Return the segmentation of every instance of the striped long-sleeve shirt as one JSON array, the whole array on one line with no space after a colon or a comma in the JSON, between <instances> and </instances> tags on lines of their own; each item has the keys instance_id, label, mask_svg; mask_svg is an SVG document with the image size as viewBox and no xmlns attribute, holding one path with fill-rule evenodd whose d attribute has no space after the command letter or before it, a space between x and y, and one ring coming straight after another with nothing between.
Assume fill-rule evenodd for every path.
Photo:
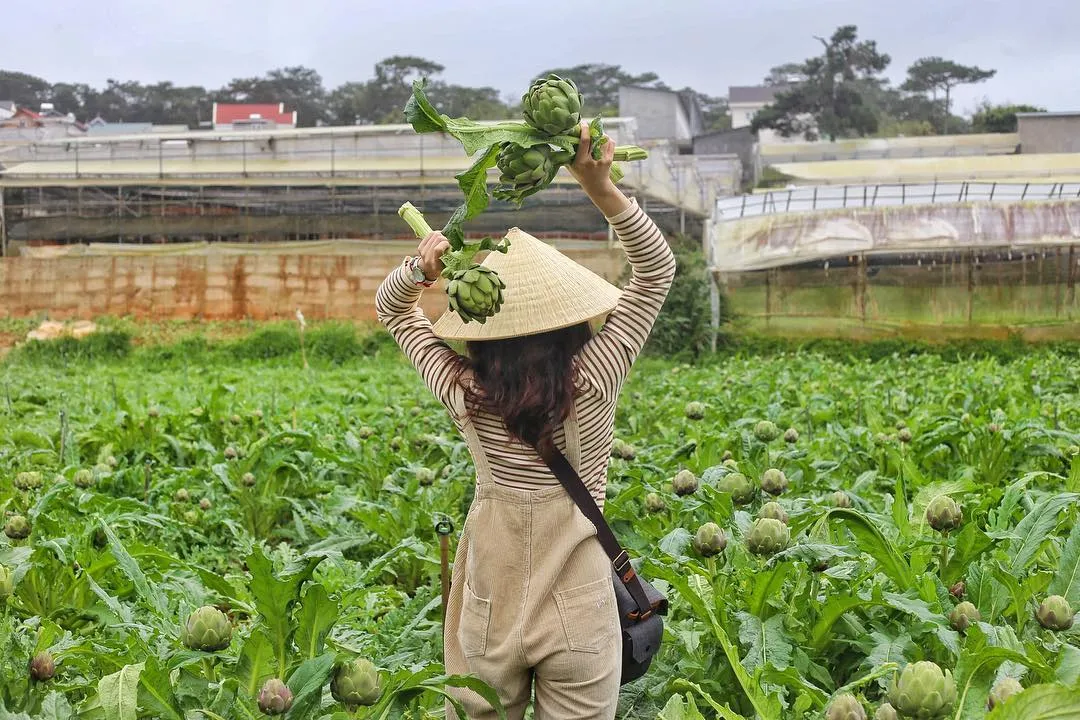
<instances>
[{"instance_id":1,"label":"striped long-sleeve shirt","mask_svg":"<svg viewBox=\"0 0 1080 720\"><path fill-rule=\"evenodd\" d=\"M675 273L675 258L658 227L632 200L629 208L609 219L626 253L633 274L617 304L598 333L589 340L576 359L583 390L574 403L578 427L578 474L602 507L604 498L607 466L613 438L616 404L621 387L649 334L669 290ZM463 358L433 332L431 324L417 304L422 291L401 265L389 274L376 293L377 315L418 370L428 387L445 406L451 408L455 382L468 379ZM533 449L510 438L502 419L482 412L472 418L496 483L527 489L558 484L557 480ZM565 452L565 434L561 427L554 432L555 445Z\"/></svg>"}]
</instances>

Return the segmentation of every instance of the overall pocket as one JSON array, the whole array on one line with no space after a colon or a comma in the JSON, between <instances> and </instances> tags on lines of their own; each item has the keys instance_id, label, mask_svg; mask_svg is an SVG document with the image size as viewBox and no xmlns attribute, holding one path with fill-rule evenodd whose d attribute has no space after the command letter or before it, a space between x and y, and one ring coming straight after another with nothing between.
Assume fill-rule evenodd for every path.
<instances>
[{"instance_id":1,"label":"overall pocket","mask_svg":"<svg viewBox=\"0 0 1080 720\"><path fill-rule=\"evenodd\" d=\"M477 597L473 592L467 579L464 584L462 613L458 631L458 639L465 657L483 656L486 652L487 637L491 611L490 600Z\"/></svg>"},{"instance_id":2,"label":"overall pocket","mask_svg":"<svg viewBox=\"0 0 1080 720\"><path fill-rule=\"evenodd\" d=\"M555 592L554 596L570 651L599 653L609 648L618 631L618 619L611 577L603 578L577 587Z\"/></svg>"}]
</instances>

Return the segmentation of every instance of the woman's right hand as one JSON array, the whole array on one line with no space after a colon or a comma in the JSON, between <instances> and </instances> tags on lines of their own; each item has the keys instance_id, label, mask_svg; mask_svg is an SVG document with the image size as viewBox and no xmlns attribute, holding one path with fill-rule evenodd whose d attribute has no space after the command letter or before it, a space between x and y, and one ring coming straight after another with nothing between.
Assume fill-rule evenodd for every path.
<instances>
[{"instance_id":1,"label":"woman's right hand","mask_svg":"<svg viewBox=\"0 0 1080 720\"><path fill-rule=\"evenodd\" d=\"M590 196L608 191L615 187L610 178L610 173L614 152L614 143L605 135L605 142L602 149L600 160L593 160L588 122L582 120L580 124L580 139L574 160L567 168L570 173Z\"/></svg>"},{"instance_id":2,"label":"woman's right hand","mask_svg":"<svg viewBox=\"0 0 1080 720\"><path fill-rule=\"evenodd\" d=\"M603 147L600 160L594 160L591 153L591 141L587 122L582 121L580 128L580 140L574 161L567 168L596 206L607 217L613 217L627 208L630 202L612 181L610 175L615 146L608 136L604 136L606 141Z\"/></svg>"},{"instance_id":3,"label":"woman's right hand","mask_svg":"<svg viewBox=\"0 0 1080 720\"><path fill-rule=\"evenodd\" d=\"M445 236L440 231L433 231L422 240L418 247L417 253L420 258L420 266L427 280L434 281L438 278L443 269L442 256L451 249L451 245Z\"/></svg>"}]
</instances>

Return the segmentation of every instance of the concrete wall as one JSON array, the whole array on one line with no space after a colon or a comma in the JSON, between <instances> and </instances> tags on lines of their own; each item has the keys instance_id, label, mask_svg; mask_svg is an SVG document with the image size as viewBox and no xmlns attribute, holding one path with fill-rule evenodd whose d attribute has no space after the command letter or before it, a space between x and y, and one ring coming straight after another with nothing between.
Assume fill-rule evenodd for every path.
<instances>
[{"instance_id":1,"label":"concrete wall","mask_svg":"<svg viewBox=\"0 0 1080 720\"><path fill-rule=\"evenodd\" d=\"M693 152L694 156L734 154L738 156L742 166L742 179L744 183L755 184L755 149L756 139L748 126L724 132L716 132L697 136L693 142Z\"/></svg>"},{"instance_id":2,"label":"concrete wall","mask_svg":"<svg viewBox=\"0 0 1080 720\"><path fill-rule=\"evenodd\" d=\"M264 319L293 317L299 307L309 319L336 318L374 320L374 292L387 273L416 248L412 242L379 243L372 251L353 255L197 255L157 257L135 256L90 257L45 259L18 257L0 259L0 317L48 316L56 319L128 316L143 318ZM554 243L562 252L616 284L626 264L620 248L609 248L605 241L570 241ZM433 317L445 308L445 294L429 290L425 295L424 309Z\"/></svg>"},{"instance_id":3,"label":"concrete wall","mask_svg":"<svg viewBox=\"0 0 1080 720\"><path fill-rule=\"evenodd\" d=\"M619 116L624 117L632 117L636 119L638 137L643 140L662 139L674 140L679 146L692 142L693 129L690 120L686 115L679 97L675 93L635 87L622 87L619 92Z\"/></svg>"},{"instance_id":4,"label":"concrete wall","mask_svg":"<svg viewBox=\"0 0 1080 720\"><path fill-rule=\"evenodd\" d=\"M1080 113L1044 113L1040 114L1018 114L1018 130L1021 153L1026 154L1053 153L1080 153Z\"/></svg>"}]
</instances>

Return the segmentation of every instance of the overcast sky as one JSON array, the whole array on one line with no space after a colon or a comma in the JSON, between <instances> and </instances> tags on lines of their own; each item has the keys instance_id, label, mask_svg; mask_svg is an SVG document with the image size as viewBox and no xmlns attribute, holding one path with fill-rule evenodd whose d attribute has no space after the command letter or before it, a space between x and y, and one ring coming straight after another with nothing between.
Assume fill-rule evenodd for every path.
<instances>
[{"instance_id":1,"label":"overcast sky","mask_svg":"<svg viewBox=\"0 0 1080 720\"><path fill-rule=\"evenodd\" d=\"M671 87L691 86L712 95L726 95L728 85L758 84L771 66L817 54L821 48L812 35L828 35L840 24L857 24L862 38L873 39L894 58L887 75L899 82L910 62L933 54L999 71L990 82L959 90L955 110L967 114L980 99L1038 104L1053 110L1080 110L1080 2L1074 0L624 0L395 0L384 2L355 0L0 0L0 68L39 75L50 81L86 82L100 87L109 78L220 87L234 77L257 75L285 65L305 65L319 70L328 86L371 77L373 63L394 53L419 55L446 65L445 80L459 84L496 86L507 95L520 95L533 75L545 68L591 62L618 64L632 72L656 71Z\"/></svg>"}]
</instances>

